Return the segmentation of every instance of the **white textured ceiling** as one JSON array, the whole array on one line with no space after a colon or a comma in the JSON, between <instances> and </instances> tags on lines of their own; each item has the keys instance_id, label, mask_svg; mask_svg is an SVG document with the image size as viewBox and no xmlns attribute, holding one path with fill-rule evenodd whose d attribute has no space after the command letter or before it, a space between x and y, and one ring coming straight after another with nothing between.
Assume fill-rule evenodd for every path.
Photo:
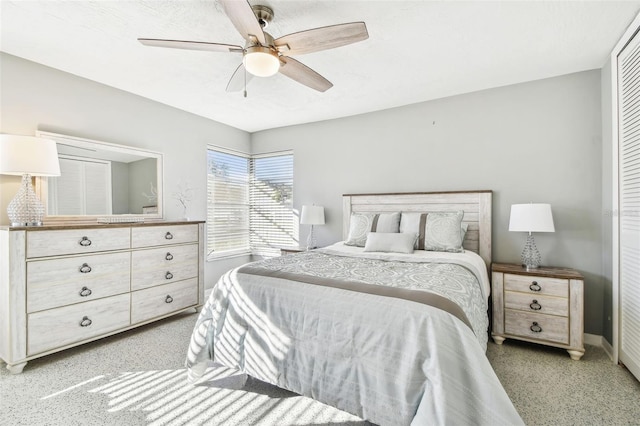
<instances>
[{"instance_id":1,"label":"white textured ceiling","mask_svg":"<svg viewBox=\"0 0 640 426\"><path fill-rule=\"evenodd\" d=\"M274 9L276 17L266 30L275 37L311 28L354 21L365 21L370 39L352 45L295 57L332 82L335 86L322 94L280 75L268 78L254 78L248 88L248 97L224 91L228 80L242 59L238 54L145 47L136 41L137 37L206 41L243 45L243 40L216 1L193 0L175 1L16 1L2 0L0 4L0 50L33 61L179 108L249 132L370 112L463 93L602 67L614 45L640 9L640 1L500 1L329 1L251 0L251 4L264 4Z\"/></svg>"}]
</instances>

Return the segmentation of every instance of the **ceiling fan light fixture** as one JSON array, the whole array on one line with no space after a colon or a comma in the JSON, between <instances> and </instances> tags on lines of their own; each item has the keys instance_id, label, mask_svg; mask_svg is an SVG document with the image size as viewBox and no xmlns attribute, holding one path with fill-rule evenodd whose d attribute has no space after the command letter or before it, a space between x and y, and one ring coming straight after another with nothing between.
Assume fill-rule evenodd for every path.
<instances>
[{"instance_id":1,"label":"ceiling fan light fixture","mask_svg":"<svg viewBox=\"0 0 640 426\"><path fill-rule=\"evenodd\" d=\"M243 59L243 64L247 71L255 76L262 77L268 77L277 73L280 67L280 61L276 53L275 53L269 48L261 46L254 46L246 49Z\"/></svg>"}]
</instances>

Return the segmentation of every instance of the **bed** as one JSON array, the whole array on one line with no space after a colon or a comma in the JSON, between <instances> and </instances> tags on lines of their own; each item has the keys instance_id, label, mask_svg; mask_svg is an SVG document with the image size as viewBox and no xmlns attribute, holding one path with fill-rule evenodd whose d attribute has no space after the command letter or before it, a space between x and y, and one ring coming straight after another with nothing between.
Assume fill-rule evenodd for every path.
<instances>
[{"instance_id":1,"label":"bed","mask_svg":"<svg viewBox=\"0 0 640 426\"><path fill-rule=\"evenodd\" d=\"M255 262L233 269L220 278L200 314L193 331L186 362L192 381L202 376L210 363L218 363L264 381L346 411L379 425L470 424L523 424L487 359L489 281L487 272L491 261L491 191L458 192L383 194L349 194L343 196L343 241L321 249ZM446 227L458 226L460 240L450 243L456 236L451 232L444 238Z\"/></svg>"}]
</instances>

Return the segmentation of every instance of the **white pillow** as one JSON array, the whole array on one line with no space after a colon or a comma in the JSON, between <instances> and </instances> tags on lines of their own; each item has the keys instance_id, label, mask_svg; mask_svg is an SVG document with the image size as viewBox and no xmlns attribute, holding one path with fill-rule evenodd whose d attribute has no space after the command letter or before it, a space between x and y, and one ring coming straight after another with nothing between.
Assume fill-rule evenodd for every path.
<instances>
[{"instance_id":1,"label":"white pillow","mask_svg":"<svg viewBox=\"0 0 640 426\"><path fill-rule=\"evenodd\" d=\"M350 220L350 224L348 236L345 245L364 247L366 242L368 233L373 232L397 233L399 230L400 216L400 212L395 212L391 213L352 213Z\"/></svg>"},{"instance_id":2,"label":"white pillow","mask_svg":"<svg viewBox=\"0 0 640 426\"><path fill-rule=\"evenodd\" d=\"M372 251L383 252L413 253L414 245L417 235L408 233L390 233L370 232L367 237L366 243L364 249L365 252L374 252Z\"/></svg>"},{"instance_id":3,"label":"white pillow","mask_svg":"<svg viewBox=\"0 0 640 426\"><path fill-rule=\"evenodd\" d=\"M425 236L424 249L428 251L463 252L464 250L462 246L463 238L461 228L464 212L462 210L454 212L446 212L428 213L425 229Z\"/></svg>"}]
</instances>

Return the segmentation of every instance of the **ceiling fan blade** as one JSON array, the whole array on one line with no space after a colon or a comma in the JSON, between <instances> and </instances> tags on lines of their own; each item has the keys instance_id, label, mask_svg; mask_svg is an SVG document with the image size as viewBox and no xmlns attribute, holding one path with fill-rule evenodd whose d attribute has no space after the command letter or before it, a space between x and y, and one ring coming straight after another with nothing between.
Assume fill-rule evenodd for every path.
<instances>
[{"instance_id":1,"label":"ceiling fan blade","mask_svg":"<svg viewBox=\"0 0 640 426\"><path fill-rule=\"evenodd\" d=\"M364 40L368 38L368 34L366 26L364 22L354 22L350 23L340 24L312 29L283 36L275 40L274 43L282 55L289 56L299 55L338 47Z\"/></svg>"},{"instance_id":2,"label":"ceiling fan blade","mask_svg":"<svg viewBox=\"0 0 640 426\"><path fill-rule=\"evenodd\" d=\"M243 90L249 83L253 77L253 75L245 71L243 64L241 62L230 79L226 88L226 92L235 92Z\"/></svg>"},{"instance_id":3,"label":"ceiling fan blade","mask_svg":"<svg viewBox=\"0 0 640 426\"><path fill-rule=\"evenodd\" d=\"M279 72L292 79L317 91L324 92L333 86L333 84L319 74L300 62L290 57L281 57L280 59L282 63Z\"/></svg>"},{"instance_id":4,"label":"ceiling fan blade","mask_svg":"<svg viewBox=\"0 0 640 426\"><path fill-rule=\"evenodd\" d=\"M215 43L192 41L170 40L156 39L138 38L138 41L144 45L148 46L170 48L205 51L224 52L242 52L242 46Z\"/></svg>"},{"instance_id":5,"label":"ceiling fan blade","mask_svg":"<svg viewBox=\"0 0 640 426\"><path fill-rule=\"evenodd\" d=\"M220 0L221 5L222 4L227 15L235 27L245 40L252 41L250 36L254 36L263 45L267 44L265 38L262 28L249 3L245 0Z\"/></svg>"}]
</instances>

